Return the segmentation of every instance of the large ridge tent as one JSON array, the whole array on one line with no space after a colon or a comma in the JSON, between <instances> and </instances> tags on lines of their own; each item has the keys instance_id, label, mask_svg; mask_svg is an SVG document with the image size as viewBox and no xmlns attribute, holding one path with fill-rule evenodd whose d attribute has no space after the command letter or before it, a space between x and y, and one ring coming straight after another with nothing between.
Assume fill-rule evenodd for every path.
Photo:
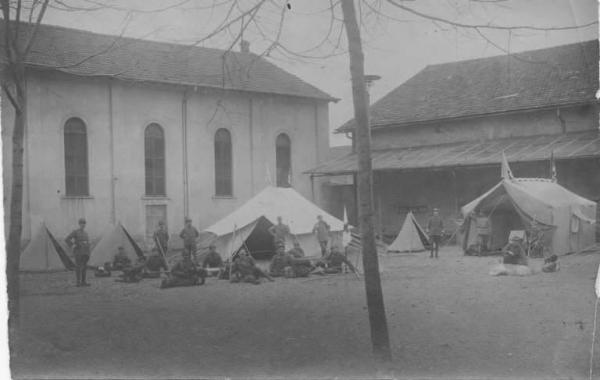
<instances>
[{"instance_id":1,"label":"large ridge tent","mask_svg":"<svg viewBox=\"0 0 600 380\"><path fill-rule=\"evenodd\" d=\"M114 257L118 250L118 247L122 246L127 256L133 261L138 257L143 256L143 251L133 239L124 226L120 223L113 225L109 225L99 241L93 249L90 255L89 266L101 266L108 262L112 262Z\"/></svg>"},{"instance_id":2,"label":"large ridge tent","mask_svg":"<svg viewBox=\"0 0 600 380\"><path fill-rule=\"evenodd\" d=\"M409 212L406 217L402 227L396 238L388 248L388 251L395 252L417 252L424 251L426 245L429 245L429 238L417 221L412 212Z\"/></svg>"},{"instance_id":3,"label":"large ridge tent","mask_svg":"<svg viewBox=\"0 0 600 380\"><path fill-rule=\"evenodd\" d=\"M277 222L277 217L281 216L284 223L288 225L293 236L286 241L286 247L291 248L295 237L307 255L320 255L320 249L316 238L312 232L318 215L322 216L324 221L329 224L331 231L330 243L341 247L341 239L344 223L340 220L321 209L291 188L285 188L269 186L231 213L203 231L215 235L214 243L217 247L217 251L226 257L236 253L244 244L253 256L258 258L267 257L272 253L272 236L267 230Z\"/></svg>"},{"instance_id":4,"label":"large ridge tent","mask_svg":"<svg viewBox=\"0 0 600 380\"><path fill-rule=\"evenodd\" d=\"M70 270L74 269L74 262L69 258L64 249L53 236L46 226L44 222L41 222L38 227L29 243L21 254L19 267L21 271L49 271Z\"/></svg>"},{"instance_id":5,"label":"large ridge tent","mask_svg":"<svg viewBox=\"0 0 600 380\"><path fill-rule=\"evenodd\" d=\"M465 251L471 246L476 244L477 234L475 219L476 214L481 211L490 218L491 231L489 247L495 250L502 248L507 242L511 230L529 230L534 224L544 232L544 242L553 254L562 254L579 251L588 247L594 243L595 237L594 225L596 216L596 204L568 190L552 180L536 178L505 178L487 192L461 208L465 221L463 227L464 232L463 247Z\"/></svg>"}]
</instances>

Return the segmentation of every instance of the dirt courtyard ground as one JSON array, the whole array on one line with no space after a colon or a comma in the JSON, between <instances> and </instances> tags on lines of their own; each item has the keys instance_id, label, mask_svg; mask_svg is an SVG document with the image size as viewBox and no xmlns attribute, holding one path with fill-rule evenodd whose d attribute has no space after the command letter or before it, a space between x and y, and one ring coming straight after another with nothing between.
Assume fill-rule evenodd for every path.
<instances>
[{"instance_id":1,"label":"dirt courtyard ground","mask_svg":"<svg viewBox=\"0 0 600 380\"><path fill-rule=\"evenodd\" d=\"M73 273L27 274L22 275L22 333L13 348L13 375L17 378L135 378L276 377L414 377L587 378L595 299L593 287L600 254L561 257L561 272L550 274L542 273L527 277L491 277L487 271L499 258L464 257L455 247L445 247L437 260L429 259L428 253L393 256L387 260L382 279L394 359L392 365L380 366L372 359L363 281L351 274L303 279L279 279L259 285L235 284L210 278L205 286L160 290L158 278L131 285L115 282L113 278L93 279L90 288L73 288ZM595 373L600 377L600 357L596 357Z\"/></svg>"}]
</instances>

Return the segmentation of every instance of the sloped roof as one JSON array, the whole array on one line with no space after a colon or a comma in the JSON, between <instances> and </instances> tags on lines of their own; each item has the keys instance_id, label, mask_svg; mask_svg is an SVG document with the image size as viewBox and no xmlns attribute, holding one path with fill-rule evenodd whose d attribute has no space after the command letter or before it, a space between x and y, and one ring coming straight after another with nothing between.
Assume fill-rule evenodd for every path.
<instances>
[{"instance_id":1,"label":"sloped roof","mask_svg":"<svg viewBox=\"0 0 600 380\"><path fill-rule=\"evenodd\" d=\"M324 211L291 188L285 188L269 186L231 213L204 230L213 233L218 236L229 234L233 231L234 227L240 229L248 225L263 216L273 224L277 224L277 217L281 216L284 223L288 225L292 233L297 235L311 233L317 219L317 215L322 215L324 221L330 225L332 231L342 231L344 225L342 221Z\"/></svg>"},{"instance_id":2,"label":"sloped roof","mask_svg":"<svg viewBox=\"0 0 600 380\"><path fill-rule=\"evenodd\" d=\"M372 164L374 170L416 169L423 168L463 166L499 164L501 160L503 151L510 162L520 162L548 160L553 152L555 159L567 159L591 157L600 157L600 135L598 131L589 131L574 133L510 138L490 140L479 142L464 142L404 148L398 148L372 151ZM357 155L353 153L326 162L306 172L318 175L334 175L349 174L357 171Z\"/></svg>"},{"instance_id":3,"label":"sloped roof","mask_svg":"<svg viewBox=\"0 0 600 380\"><path fill-rule=\"evenodd\" d=\"M593 101L598 87L598 39L583 42L506 55L440 64L430 65L370 106L370 126L375 127L402 125L446 119L477 116L489 114L589 102ZM337 132L345 132L355 128L353 119L338 128Z\"/></svg>"},{"instance_id":4,"label":"sloped roof","mask_svg":"<svg viewBox=\"0 0 600 380\"><path fill-rule=\"evenodd\" d=\"M295 96L329 101L338 100L253 53L225 52L224 50L159 42L93 33L86 31L47 25L41 25L27 62L31 66L59 71L80 76L89 76L112 77L123 80L162 83ZM22 28L23 39L31 25L25 23Z\"/></svg>"}]
</instances>

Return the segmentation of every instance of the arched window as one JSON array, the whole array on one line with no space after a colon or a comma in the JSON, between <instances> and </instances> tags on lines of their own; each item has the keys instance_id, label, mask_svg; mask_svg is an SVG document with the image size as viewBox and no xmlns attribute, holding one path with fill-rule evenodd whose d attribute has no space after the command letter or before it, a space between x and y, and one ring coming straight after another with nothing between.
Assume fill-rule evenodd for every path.
<instances>
[{"instance_id":1,"label":"arched window","mask_svg":"<svg viewBox=\"0 0 600 380\"><path fill-rule=\"evenodd\" d=\"M65 190L67 196L89 196L88 173L87 138L86 125L80 118L71 118L65 123L64 130L64 143L65 165Z\"/></svg>"},{"instance_id":2,"label":"arched window","mask_svg":"<svg viewBox=\"0 0 600 380\"><path fill-rule=\"evenodd\" d=\"M276 183L278 187L291 187L291 141L288 135L284 133L282 133L277 136L276 143Z\"/></svg>"},{"instance_id":3,"label":"arched window","mask_svg":"<svg viewBox=\"0 0 600 380\"><path fill-rule=\"evenodd\" d=\"M216 131L214 141L215 165L215 195L220 196L233 196L232 185L232 151L231 134L227 129L221 128Z\"/></svg>"},{"instance_id":4,"label":"arched window","mask_svg":"<svg viewBox=\"0 0 600 380\"><path fill-rule=\"evenodd\" d=\"M156 123L152 123L146 127L145 132L145 191L147 196L166 196L165 159L165 148L164 133L162 127Z\"/></svg>"}]
</instances>

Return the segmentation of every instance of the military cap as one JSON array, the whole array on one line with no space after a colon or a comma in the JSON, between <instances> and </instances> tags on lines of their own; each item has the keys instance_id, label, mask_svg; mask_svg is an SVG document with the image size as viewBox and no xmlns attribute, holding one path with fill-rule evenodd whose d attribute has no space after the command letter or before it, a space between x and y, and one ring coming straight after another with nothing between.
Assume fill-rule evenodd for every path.
<instances>
[{"instance_id":1,"label":"military cap","mask_svg":"<svg viewBox=\"0 0 600 380\"><path fill-rule=\"evenodd\" d=\"M84 218L80 218L78 222L80 224L86 224L86 219Z\"/></svg>"}]
</instances>

